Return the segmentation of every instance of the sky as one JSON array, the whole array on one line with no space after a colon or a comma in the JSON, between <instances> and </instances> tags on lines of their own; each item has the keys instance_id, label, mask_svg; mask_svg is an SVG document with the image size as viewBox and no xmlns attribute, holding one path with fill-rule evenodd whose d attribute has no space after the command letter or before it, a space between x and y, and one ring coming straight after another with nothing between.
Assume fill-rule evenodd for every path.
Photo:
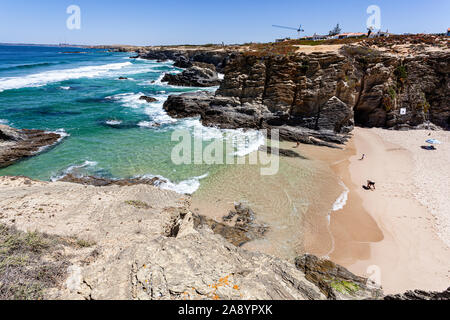
<instances>
[{"instance_id":1,"label":"sky","mask_svg":"<svg viewBox=\"0 0 450 320\"><path fill-rule=\"evenodd\" d=\"M319 34L326 34L339 22L344 32L366 32L366 22L369 16L366 11L370 5L378 5L381 10L381 29L394 33L444 33L450 25L450 0L444 0L345 0L337 1L315 0L228 0L224 1L210 0L120 0L38 0L0 0L0 43L29 43L52 44L64 43L94 45L99 44L111 45L116 44L145 45L224 43L228 44L252 42L268 42L278 38L297 37L296 31L271 27L273 24L296 27L302 24L306 35ZM80 29L71 30L67 28L66 22L70 15L66 9L72 4L80 7Z\"/></svg>"}]
</instances>

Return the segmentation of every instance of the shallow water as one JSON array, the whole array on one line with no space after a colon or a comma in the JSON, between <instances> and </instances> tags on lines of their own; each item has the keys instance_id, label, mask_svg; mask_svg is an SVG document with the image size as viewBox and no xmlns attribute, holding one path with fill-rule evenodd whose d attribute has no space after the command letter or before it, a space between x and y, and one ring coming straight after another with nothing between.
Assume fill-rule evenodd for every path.
<instances>
[{"instance_id":1,"label":"shallow water","mask_svg":"<svg viewBox=\"0 0 450 320\"><path fill-rule=\"evenodd\" d=\"M31 158L0 170L0 175L23 175L42 180L55 180L67 173L79 175L92 175L111 178L148 177L158 176L169 180L159 187L182 193L194 193L193 208L220 221L236 201L247 202L256 213L258 222L267 224L270 228L264 239L250 242L244 247L264 252L289 260L311 248L320 247L326 253L332 246L329 234L328 218L333 206L342 206L346 196L339 197L343 191L329 167L311 159L293 159L281 157L279 172L271 176L261 175L260 165L188 164L175 165L170 154L179 141L171 141L174 130L187 130L191 135L191 159L204 152L213 140L231 143L232 149L226 149L225 156L230 154L236 160L255 152L265 141L264 136L254 131L224 130L203 127L197 118L173 119L164 112L163 103L170 94L201 90L198 88L186 88L171 86L160 82L165 72L181 72L169 62L160 63L138 59L130 59L130 54L87 49L8 46L0 46L0 123L22 128L63 132L65 137L60 143ZM154 97L159 101L151 103L138 99L143 95ZM282 148L293 148L290 144L284 143ZM62 53L68 51L81 51L84 53ZM125 76L129 80L118 80ZM195 149L196 143L201 149Z\"/></svg>"},{"instance_id":2,"label":"shallow water","mask_svg":"<svg viewBox=\"0 0 450 320\"><path fill-rule=\"evenodd\" d=\"M162 176L171 181L165 186L180 192L192 193L198 188L200 178L215 172L220 165L175 165L171 159L171 150L178 143L170 140L175 129L183 129L191 132L202 127L198 119L174 120L164 112L162 105L170 94L200 90L196 88L186 88L171 86L161 82L164 73L174 73L182 71L172 66L170 61L161 63L139 59L130 59L130 53L112 53L101 50L65 48L11 46L0 46L0 121L13 127L65 132L67 136L62 142L37 156L0 170L0 175L23 175L42 180L55 179L68 172L118 178L125 178L145 175ZM204 135L191 138L205 144L208 137L221 138L224 132L216 129L203 128ZM155 97L158 101L150 104L138 98L143 95ZM129 80L118 80L125 76ZM63 53L77 51L83 53ZM244 147L243 154L247 153Z\"/></svg>"},{"instance_id":3,"label":"shallow water","mask_svg":"<svg viewBox=\"0 0 450 320\"><path fill-rule=\"evenodd\" d=\"M342 190L336 177L325 163L311 159L279 157L280 164L278 173L274 175L264 176L260 174L260 166L247 164L231 166L218 171L215 175L205 180L193 197L192 208L201 214L209 216L219 221L233 209L235 202L243 202L249 205L255 213L257 222L261 224L267 224L270 228L263 239L251 241L243 246L247 249L262 252L291 261L297 256L305 253L312 248L320 248L325 254L332 249L332 240L329 228L329 216L333 208L333 204L339 197ZM282 143L283 148L292 148L293 143Z\"/></svg>"}]
</instances>

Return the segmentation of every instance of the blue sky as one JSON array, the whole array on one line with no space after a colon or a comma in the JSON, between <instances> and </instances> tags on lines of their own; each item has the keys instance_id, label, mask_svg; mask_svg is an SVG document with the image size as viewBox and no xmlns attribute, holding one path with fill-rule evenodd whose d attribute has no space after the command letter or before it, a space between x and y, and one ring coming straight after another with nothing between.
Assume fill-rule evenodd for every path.
<instances>
[{"instance_id":1,"label":"blue sky","mask_svg":"<svg viewBox=\"0 0 450 320\"><path fill-rule=\"evenodd\" d=\"M297 32L273 28L272 23L294 27L303 24L306 34L327 33L338 21L346 32L366 32L365 27L368 16L366 10L369 5L377 5L381 8L382 20L382 28L394 33L445 32L450 25L450 0L444 0L378 0L344 0L340 1L310 0L274 0L270 1L262 0L230 0L224 1L208 0L164 0L129 0L125 1L85 0L27 0L0 0L0 42L29 43L59 43L63 42L81 44L132 44L136 45L221 43L266 42L282 37L295 37ZM67 30L66 21L69 16L66 12L67 7L74 4L81 8L81 30Z\"/></svg>"}]
</instances>

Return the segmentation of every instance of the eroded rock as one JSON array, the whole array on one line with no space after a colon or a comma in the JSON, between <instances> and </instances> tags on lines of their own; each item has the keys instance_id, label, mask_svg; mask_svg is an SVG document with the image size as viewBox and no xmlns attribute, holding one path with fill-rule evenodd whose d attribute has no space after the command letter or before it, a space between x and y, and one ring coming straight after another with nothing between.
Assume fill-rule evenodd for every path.
<instances>
[{"instance_id":1,"label":"eroded rock","mask_svg":"<svg viewBox=\"0 0 450 320\"><path fill-rule=\"evenodd\" d=\"M0 125L0 168L9 166L22 159L30 157L35 155L49 147L59 142L63 137L61 134L39 130L15 129L5 125Z\"/></svg>"}]
</instances>

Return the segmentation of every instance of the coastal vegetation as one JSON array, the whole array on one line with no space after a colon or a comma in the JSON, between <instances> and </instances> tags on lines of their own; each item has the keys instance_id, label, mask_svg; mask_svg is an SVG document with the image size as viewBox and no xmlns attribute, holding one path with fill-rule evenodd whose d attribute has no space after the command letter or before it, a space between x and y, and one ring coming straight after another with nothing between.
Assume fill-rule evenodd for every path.
<instances>
[{"instance_id":1,"label":"coastal vegetation","mask_svg":"<svg viewBox=\"0 0 450 320\"><path fill-rule=\"evenodd\" d=\"M68 242L64 239L56 236L51 236L36 232L21 232L14 228L0 224L0 300L40 300L44 298L43 291L47 288L57 287L63 280L66 275L66 270L69 265L68 259L61 254L58 249L59 249Z\"/></svg>"}]
</instances>

